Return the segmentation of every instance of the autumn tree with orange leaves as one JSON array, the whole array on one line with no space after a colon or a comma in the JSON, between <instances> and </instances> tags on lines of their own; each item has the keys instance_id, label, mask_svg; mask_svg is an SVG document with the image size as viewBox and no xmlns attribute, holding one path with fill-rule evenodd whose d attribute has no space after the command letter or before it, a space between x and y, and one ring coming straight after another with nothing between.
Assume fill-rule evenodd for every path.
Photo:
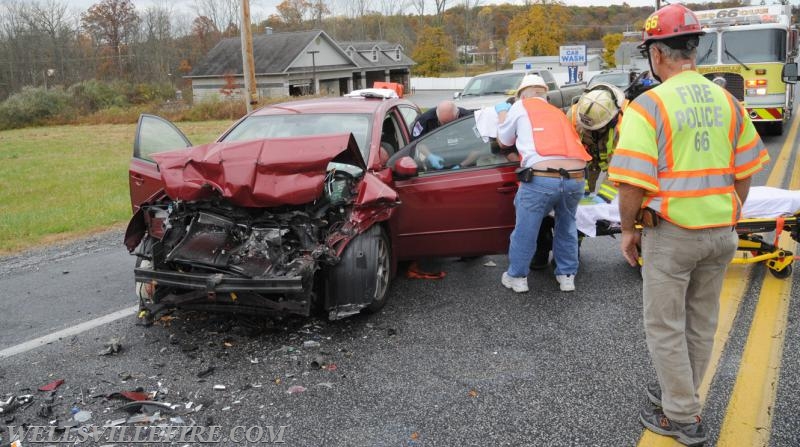
<instances>
[{"instance_id":1,"label":"autumn tree with orange leaves","mask_svg":"<svg viewBox=\"0 0 800 447\"><path fill-rule=\"evenodd\" d=\"M83 27L93 38L100 53L116 59L117 76L122 77L124 72L123 56L125 47L136 33L139 22L139 17L131 0L103 0L91 7L81 15L81 22Z\"/></svg>"}]
</instances>

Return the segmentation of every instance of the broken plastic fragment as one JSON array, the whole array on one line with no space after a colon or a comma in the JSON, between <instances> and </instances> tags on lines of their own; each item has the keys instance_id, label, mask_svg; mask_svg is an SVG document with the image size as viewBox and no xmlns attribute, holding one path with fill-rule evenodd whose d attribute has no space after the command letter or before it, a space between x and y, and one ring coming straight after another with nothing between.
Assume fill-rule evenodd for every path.
<instances>
[{"instance_id":1,"label":"broken plastic fragment","mask_svg":"<svg viewBox=\"0 0 800 447\"><path fill-rule=\"evenodd\" d=\"M132 402L129 402L116 409L121 410L131 413L139 412L153 414L151 413L159 414L159 412L163 411L168 413L173 411L172 405L166 402L148 401L136 401Z\"/></svg>"},{"instance_id":2,"label":"broken plastic fragment","mask_svg":"<svg viewBox=\"0 0 800 447\"><path fill-rule=\"evenodd\" d=\"M302 386L298 385L294 385L294 386L289 387L287 391L288 394L296 394L301 393L306 391L306 388Z\"/></svg>"},{"instance_id":3,"label":"broken plastic fragment","mask_svg":"<svg viewBox=\"0 0 800 447\"><path fill-rule=\"evenodd\" d=\"M74 414L73 419L78 422L81 423L89 421L91 419L92 413L91 411L83 410L80 411Z\"/></svg>"},{"instance_id":4,"label":"broken plastic fragment","mask_svg":"<svg viewBox=\"0 0 800 447\"><path fill-rule=\"evenodd\" d=\"M213 365L212 365L207 368L197 373L197 378L202 378L206 377L210 375L214 372L215 368Z\"/></svg>"},{"instance_id":5,"label":"broken plastic fragment","mask_svg":"<svg viewBox=\"0 0 800 447\"><path fill-rule=\"evenodd\" d=\"M52 391L56 389L65 382L64 379L58 379L47 384L39 387L38 390L41 391Z\"/></svg>"},{"instance_id":6,"label":"broken plastic fragment","mask_svg":"<svg viewBox=\"0 0 800 447\"><path fill-rule=\"evenodd\" d=\"M124 391L112 393L106 396L108 398L117 398L121 397L127 399L131 401L142 401L150 399L150 395L147 393L135 391Z\"/></svg>"}]
</instances>

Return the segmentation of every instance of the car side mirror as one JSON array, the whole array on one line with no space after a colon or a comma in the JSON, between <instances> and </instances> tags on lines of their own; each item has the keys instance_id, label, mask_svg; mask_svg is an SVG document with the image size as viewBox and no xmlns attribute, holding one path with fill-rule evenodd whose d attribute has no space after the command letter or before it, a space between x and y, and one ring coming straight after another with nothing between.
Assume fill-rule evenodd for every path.
<instances>
[{"instance_id":1,"label":"car side mirror","mask_svg":"<svg viewBox=\"0 0 800 447\"><path fill-rule=\"evenodd\" d=\"M783 82L793 84L798 82L798 64L793 62L794 63L788 63L783 66L781 77L782 77Z\"/></svg>"},{"instance_id":2,"label":"car side mirror","mask_svg":"<svg viewBox=\"0 0 800 447\"><path fill-rule=\"evenodd\" d=\"M407 178L416 177L418 174L418 166L414 159L409 156L404 156L397 160L392 169L392 171L397 177L402 178Z\"/></svg>"},{"instance_id":3,"label":"car side mirror","mask_svg":"<svg viewBox=\"0 0 800 447\"><path fill-rule=\"evenodd\" d=\"M459 91L455 92L453 92L453 99L457 99L461 97L461 92Z\"/></svg>"}]
</instances>

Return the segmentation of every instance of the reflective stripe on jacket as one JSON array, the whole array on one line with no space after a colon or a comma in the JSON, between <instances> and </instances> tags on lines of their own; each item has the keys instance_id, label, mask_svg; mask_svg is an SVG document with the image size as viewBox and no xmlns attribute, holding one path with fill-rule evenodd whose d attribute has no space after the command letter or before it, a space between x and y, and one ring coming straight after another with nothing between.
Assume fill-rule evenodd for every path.
<instances>
[{"instance_id":1,"label":"reflective stripe on jacket","mask_svg":"<svg viewBox=\"0 0 800 447\"><path fill-rule=\"evenodd\" d=\"M694 71L684 71L636 98L627 108L621 124L620 136L609 170L609 180L636 186L646 191L643 207L649 207L674 224L687 228L703 228L735 225L740 215L741 204L734 190L734 180L746 178L759 171L769 159L766 149L741 105L725 90Z\"/></svg>"},{"instance_id":2,"label":"reflective stripe on jacket","mask_svg":"<svg viewBox=\"0 0 800 447\"><path fill-rule=\"evenodd\" d=\"M566 116L561 110L538 98L528 98L523 100L522 104L526 111L533 131L533 138L536 151L540 156L562 156L567 158L589 161L593 158L588 154L580 140L580 138Z\"/></svg>"}]
</instances>

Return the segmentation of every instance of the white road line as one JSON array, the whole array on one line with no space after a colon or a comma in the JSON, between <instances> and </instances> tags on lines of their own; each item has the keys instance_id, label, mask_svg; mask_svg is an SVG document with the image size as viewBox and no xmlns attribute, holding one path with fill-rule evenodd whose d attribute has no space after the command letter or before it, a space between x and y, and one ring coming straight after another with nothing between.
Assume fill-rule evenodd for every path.
<instances>
[{"instance_id":1,"label":"white road line","mask_svg":"<svg viewBox=\"0 0 800 447\"><path fill-rule=\"evenodd\" d=\"M47 335L4 349L0 351L0 359L6 358L35 349L39 347L53 342L65 337L76 335L94 328L134 314L138 311L138 304L112 313Z\"/></svg>"}]
</instances>

